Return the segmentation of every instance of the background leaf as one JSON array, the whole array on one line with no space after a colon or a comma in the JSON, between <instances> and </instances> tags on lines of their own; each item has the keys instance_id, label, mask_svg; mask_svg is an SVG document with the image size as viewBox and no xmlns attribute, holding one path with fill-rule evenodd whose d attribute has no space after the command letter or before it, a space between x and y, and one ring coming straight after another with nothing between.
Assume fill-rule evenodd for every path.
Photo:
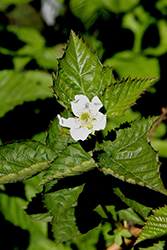
<instances>
[{"instance_id":1,"label":"background leaf","mask_svg":"<svg viewBox=\"0 0 167 250\"><path fill-rule=\"evenodd\" d=\"M139 214L144 218L146 218L147 217L149 213L152 208L150 207L146 207L146 206L139 203L134 200L130 199L126 197L125 196L121 191L119 188L113 188L115 194L124 202L136 212Z\"/></svg>"},{"instance_id":2,"label":"background leaf","mask_svg":"<svg viewBox=\"0 0 167 250\"><path fill-rule=\"evenodd\" d=\"M53 97L52 92L49 88L49 87L52 83L51 78L49 74L45 72L33 71L29 70L28 72L23 73L19 73L13 70L4 70L0 71L0 100L1 98L0 107L0 117L2 117L7 111L12 110L15 106L23 104L23 102L33 101L39 99L44 99L48 98Z\"/></svg>"},{"instance_id":3,"label":"background leaf","mask_svg":"<svg viewBox=\"0 0 167 250\"><path fill-rule=\"evenodd\" d=\"M129 0L128 2L125 0L98 0L100 1L96 2L93 0L79 0L81 1L74 0L70 0L70 8L74 15L81 19L82 23L83 22L87 29L91 27L99 17L100 17L105 20L109 19L110 15L110 12L121 13L121 12L125 12L132 8L140 1L136 0L133 0L135 1Z\"/></svg>"},{"instance_id":4,"label":"background leaf","mask_svg":"<svg viewBox=\"0 0 167 250\"><path fill-rule=\"evenodd\" d=\"M152 189L160 192L166 195L167 193L160 180L157 170L160 164L157 158L157 154L149 144L148 142L147 135L152 125L158 118L154 117L152 118L144 119L133 121L135 122L130 123L131 127L125 129L121 129L117 132L117 136L115 141L105 141L103 144L103 150L106 152L99 156L99 163L100 167L104 173L110 174L125 181L135 184L142 185L146 186Z\"/></svg>"},{"instance_id":5,"label":"background leaf","mask_svg":"<svg viewBox=\"0 0 167 250\"><path fill-rule=\"evenodd\" d=\"M160 77L160 69L158 59L153 57L149 58L146 57L133 52L133 51L128 50L126 51L118 52L112 57L105 60L104 65L112 66L114 71L118 74L119 78L119 79L126 78L130 76L131 76L132 79L137 77L138 79L141 78L147 78Z\"/></svg>"},{"instance_id":6,"label":"background leaf","mask_svg":"<svg viewBox=\"0 0 167 250\"><path fill-rule=\"evenodd\" d=\"M167 149L166 151L167 147L167 141L165 140L155 138L151 138L151 142L154 147L155 147L158 152L160 157L164 157L167 158Z\"/></svg>"},{"instance_id":7,"label":"background leaf","mask_svg":"<svg viewBox=\"0 0 167 250\"><path fill-rule=\"evenodd\" d=\"M132 208L127 208L129 209L123 209L118 211L118 214L121 219L131 221L129 222L134 222L136 224L142 225L144 224L144 220L143 222L140 217L134 212Z\"/></svg>"},{"instance_id":8,"label":"background leaf","mask_svg":"<svg viewBox=\"0 0 167 250\"><path fill-rule=\"evenodd\" d=\"M10 221L12 223L16 226L18 226L25 230L29 230L32 235L37 235L46 236L47 232L47 228L46 223L36 223L31 220L31 219L21 207L21 206L25 206L26 202L26 201L19 197L10 197L7 195L3 193L1 193L0 196L1 212L4 216L6 220Z\"/></svg>"},{"instance_id":9,"label":"background leaf","mask_svg":"<svg viewBox=\"0 0 167 250\"><path fill-rule=\"evenodd\" d=\"M22 180L24 180L48 168L48 163L52 161L57 155L49 148L43 144L39 142L35 141L22 141L18 143L16 142L9 144L0 146L0 182L1 184L10 183Z\"/></svg>"}]
</instances>

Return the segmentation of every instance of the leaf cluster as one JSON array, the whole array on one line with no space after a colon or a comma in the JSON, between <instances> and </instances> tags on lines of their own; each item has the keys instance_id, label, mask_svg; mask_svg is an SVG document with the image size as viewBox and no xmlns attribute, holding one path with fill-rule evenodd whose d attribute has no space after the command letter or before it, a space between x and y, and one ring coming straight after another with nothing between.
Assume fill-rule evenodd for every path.
<instances>
[{"instance_id":1,"label":"leaf cluster","mask_svg":"<svg viewBox=\"0 0 167 250\"><path fill-rule=\"evenodd\" d=\"M101 233L106 240L108 244L114 242L122 246L123 238L131 237L131 231L132 225L137 225L139 229L147 221L141 234L138 238L136 244L149 238L153 239L166 235L166 207L156 210L152 216L148 217L152 208L156 207L156 202L150 205L148 201L141 201L141 195L137 193L132 197L126 194L126 188L133 189L150 194L166 196L167 192L159 176L159 165L158 154L151 145L149 138L149 133L153 125L159 117L151 117L138 119L114 130L115 138L108 131L107 137L100 132L83 142L73 140L70 135L69 130L60 126L57 116L50 125L44 143L33 140L20 141L0 146L0 183L5 184L25 180L44 172L38 187L43 186L43 201L48 213L32 215L27 220L34 220L43 222L50 221L52 226L52 233L57 244L72 240L81 235L87 234L91 230L98 229L97 238ZM120 116L124 116L124 112L131 107L144 91L154 82L155 78L141 79L128 77L127 79L115 80L110 67L103 67L97 57L75 33L71 31L70 39L62 57L59 61L58 73L53 75L53 83L52 90L57 100L65 109L61 115L65 118L72 116L70 102L74 100L75 95L80 94L86 95L90 100L95 96L99 97L104 106L103 112L108 116L108 123ZM156 222L157 230L152 234L149 228L154 227ZM2 200L5 204L6 196L2 193ZM109 230L112 237L106 235ZM3 212L7 218L4 205Z\"/></svg>"}]
</instances>

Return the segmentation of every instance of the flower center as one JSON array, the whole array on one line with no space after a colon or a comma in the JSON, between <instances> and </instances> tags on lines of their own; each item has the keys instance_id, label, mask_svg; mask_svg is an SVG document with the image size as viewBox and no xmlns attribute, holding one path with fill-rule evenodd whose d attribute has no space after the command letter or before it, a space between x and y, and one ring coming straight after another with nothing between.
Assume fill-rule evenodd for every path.
<instances>
[{"instance_id":1,"label":"flower center","mask_svg":"<svg viewBox=\"0 0 167 250\"><path fill-rule=\"evenodd\" d=\"M81 120L87 122L90 118L90 117L89 113L82 113L80 117Z\"/></svg>"},{"instance_id":2,"label":"flower center","mask_svg":"<svg viewBox=\"0 0 167 250\"><path fill-rule=\"evenodd\" d=\"M80 117L80 123L81 127L85 127L91 130L93 134L94 131L93 130L93 124L94 120L96 120L92 115L91 113L85 112L86 113L82 113Z\"/></svg>"}]
</instances>

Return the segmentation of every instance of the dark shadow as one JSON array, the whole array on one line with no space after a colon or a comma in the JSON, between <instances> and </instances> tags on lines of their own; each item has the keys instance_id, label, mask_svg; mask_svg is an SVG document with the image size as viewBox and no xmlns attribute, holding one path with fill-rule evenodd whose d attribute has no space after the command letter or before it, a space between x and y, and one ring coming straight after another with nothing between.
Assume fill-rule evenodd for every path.
<instances>
[{"instance_id":1,"label":"dark shadow","mask_svg":"<svg viewBox=\"0 0 167 250\"><path fill-rule=\"evenodd\" d=\"M25 250L28 248L29 242L29 233L27 230L23 230L19 227L15 226L11 223L9 221L5 220L4 216L0 213L1 229L1 250L7 250L11 249Z\"/></svg>"},{"instance_id":2,"label":"dark shadow","mask_svg":"<svg viewBox=\"0 0 167 250\"><path fill-rule=\"evenodd\" d=\"M26 200L26 198L24 188L24 184L21 182L17 182L15 183L11 183L5 184L5 192L4 190L5 194L7 194L9 196L21 197L22 199Z\"/></svg>"},{"instance_id":3,"label":"dark shadow","mask_svg":"<svg viewBox=\"0 0 167 250\"><path fill-rule=\"evenodd\" d=\"M43 200L43 196L40 192L40 194L36 194L36 196L32 198L32 200L28 205L27 209L25 210L27 214L31 215L32 214L47 213L47 209L44 206Z\"/></svg>"},{"instance_id":4,"label":"dark shadow","mask_svg":"<svg viewBox=\"0 0 167 250\"><path fill-rule=\"evenodd\" d=\"M15 140L27 139L31 139L33 135L47 130L50 123L63 108L57 103L55 98L50 98L43 100L39 100L32 102L26 102L22 105L17 106L12 110L7 113L6 113L4 117L0 118L0 137L3 143L9 142Z\"/></svg>"},{"instance_id":5,"label":"dark shadow","mask_svg":"<svg viewBox=\"0 0 167 250\"><path fill-rule=\"evenodd\" d=\"M149 26L144 35L142 41L142 49L144 49L148 47L152 47L154 48L158 46L160 41L160 39L158 29L156 25L154 24L153 24Z\"/></svg>"}]
</instances>

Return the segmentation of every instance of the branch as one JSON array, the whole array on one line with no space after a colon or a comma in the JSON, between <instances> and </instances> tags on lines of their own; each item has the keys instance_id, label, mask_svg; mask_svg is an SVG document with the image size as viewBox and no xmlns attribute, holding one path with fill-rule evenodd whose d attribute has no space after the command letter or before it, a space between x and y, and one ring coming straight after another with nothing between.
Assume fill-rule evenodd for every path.
<instances>
[{"instance_id":1,"label":"branch","mask_svg":"<svg viewBox=\"0 0 167 250\"><path fill-rule=\"evenodd\" d=\"M150 132L149 137L152 136L154 136L155 133L154 132L157 127L162 121L167 119L167 106L166 108L162 107L161 112L162 110L162 113L157 121L154 125L151 131Z\"/></svg>"}]
</instances>

